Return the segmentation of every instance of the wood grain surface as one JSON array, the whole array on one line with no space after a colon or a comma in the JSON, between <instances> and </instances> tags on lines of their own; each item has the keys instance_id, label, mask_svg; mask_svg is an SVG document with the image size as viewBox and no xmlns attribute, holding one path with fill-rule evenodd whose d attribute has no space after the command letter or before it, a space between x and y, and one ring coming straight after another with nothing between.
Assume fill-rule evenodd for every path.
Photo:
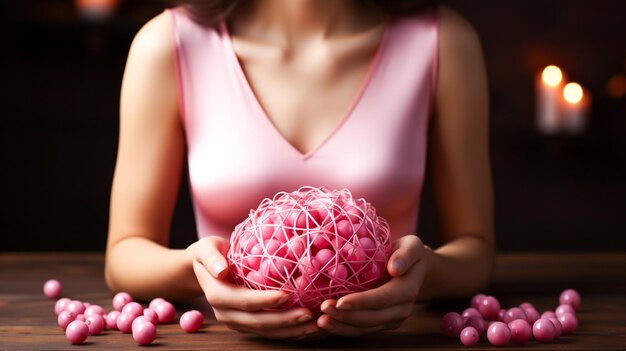
<instances>
[{"instance_id":1,"label":"wood grain surface","mask_svg":"<svg viewBox=\"0 0 626 351\"><path fill-rule=\"evenodd\" d=\"M580 325L576 333L542 345L534 341L522 346L511 343L505 348L521 350L626 350L626 253L547 253L503 253L498 255L493 280L487 292L499 298L504 307L511 307L525 301L531 302L541 311L555 308L558 303L558 295L563 289L573 287L581 292L583 304L578 313ZM99 253L0 253L0 350L126 350L139 349L130 335L108 330L101 335L89 337L84 345L71 345L57 324L53 309L55 301L45 297L42 292L43 283L50 278L57 278L63 283L64 295L71 298L102 305L107 311L111 310L111 296L103 280L103 255ZM202 309L209 318L198 333L185 334L177 324L159 325L157 340L147 348L165 350L296 350L307 349L340 350L407 350L411 349L438 350L460 350L466 348L455 338L447 338L440 333L440 317L447 311L460 311L468 306L468 301L448 301L415 306L414 313L400 329L358 338L333 338L321 341L296 342L270 341L232 331L215 322L206 303L201 299L176 303L178 314L192 308ZM473 350L499 349L482 340Z\"/></svg>"}]
</instances>

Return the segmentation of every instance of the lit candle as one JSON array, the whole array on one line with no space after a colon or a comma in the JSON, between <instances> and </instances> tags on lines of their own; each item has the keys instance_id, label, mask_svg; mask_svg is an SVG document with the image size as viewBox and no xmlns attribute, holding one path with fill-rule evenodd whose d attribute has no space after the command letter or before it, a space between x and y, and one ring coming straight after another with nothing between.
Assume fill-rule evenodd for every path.
<instances>
[{"instance_id":1,"label":"lit candle","mask_svg":"<svg viewBox=\"0 0 626 351\"><path fill-rule=\"evenodd\" d=\"M559 131L559 121L561 97L561 92L563 88L563 73L557 66L551 65L546 67L538 77L536 83L536 100L537 105L536 116L536 121L538 129L542 132L548 134L552 134Z\"/></svg>"},{"instance_id":2,"label":"lit candle","mask_svg":"<svg viewBox=\"0 0 626 351\"><path fill-rule=\"evenodd\" d=\"M75 0L75 3L80 16L86 19L91 20L97 21L101 20L105 20L111 17L114 13L116 9L119 4L120 0Z\"/></svg>"},{"instance_id":3,"label":"lit candle","mask_svg":"<svg viewBox=\"0 0 626 351\"><path fill-rule=\"evenodd\" d=\"M584 92L584 90L578 83L570 82L563 89L563 107L561 121L564 130L572 134L577 134L582 132L586 129L590 102L589 94Z\"/></svg>"}]
</instances>

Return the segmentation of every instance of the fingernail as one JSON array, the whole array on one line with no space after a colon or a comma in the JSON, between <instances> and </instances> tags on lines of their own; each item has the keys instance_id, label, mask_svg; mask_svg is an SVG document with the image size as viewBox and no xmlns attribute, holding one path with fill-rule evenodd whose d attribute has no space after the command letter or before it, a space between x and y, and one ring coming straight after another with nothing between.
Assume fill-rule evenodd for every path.
<instances>
[{"instance_id":1,"label":"fingernail","mask_svg":"<svg viewBox=\"0 0 626 351\"><path fill-rule=\"evenodd\" d=\"M353 307L349 304L344 303L342 304L343 303L338 303L336 307L337 309L344 310L348 310L352 308Z\"/></svg>"},{"instance_id":2,"label":"fingernail","mask_svg":"<svg viewBox=\"0 0 626 351\"><path fill-rule=\"evenodd\" d=\"M213 268L215 273L218 275L222 273L227 267L225 263L223 262L217 262L214 266Z\"/></svg>"},{"instance_id":3,"label":"fingernail","mask_svg":"<svg viewBox=\"0 0 626 351\"><path fill-rule=\"evenodd\" d=\"M290 297L290 295L285 295L279 299L277 303L277 305L280 305L288 301Z\"/></svg>"},{"instance_id":4,"label":"fingernail","mask_svg":"<svg viewBox=\"0 0 626 351\"><path fill-rule=\"evenodd\" d=\"M312 316L307 314L300 316L297 320L298 323L302 323L310 321L312 318Z\"/></svg>"},{"instance_id":5,"label":"fingernail","mask_svg":"<svg viewBox=\"0 0 626 351\"><path fill-rule=\"evenodd\" d=\"M330 306L327 306L327 307L323 309L323 312L331 316L333 316L337 315L337 310L334 308Z\"/></svg>"},{"instance_id":6,"label":"fingernail","mask_svg":"<svg viewBox=\"0 0 626 351\"><path fill-rule=\"evenodd\" d=\"M393 267L395 271L400 273L404 271L405 267L405 264L403 260L401 259L397 259L392 263L392 267Z\"/></svg>"},{"instance_id":7,"label":"fingernail","mask_svg":"<svg viewBox=\"0 0 626 351\"><path fill-rule=\"evenodd\" d=\"M335 325L333 323L329 322L327 324L322 327L325 329L334 329L335 327Z\"/></svg>"}]
</instances>

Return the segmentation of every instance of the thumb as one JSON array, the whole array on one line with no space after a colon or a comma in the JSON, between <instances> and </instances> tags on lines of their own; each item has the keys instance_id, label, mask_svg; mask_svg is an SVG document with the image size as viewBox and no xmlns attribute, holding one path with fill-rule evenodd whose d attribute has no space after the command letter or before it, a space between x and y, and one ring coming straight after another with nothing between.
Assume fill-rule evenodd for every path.
<instances>
[{"instance_id":1,"label":"thumb","mask_svg":"<svg viewBox=\"0 0 626 351\"><path fill-rule=\"evenodd\" d=\"M230 245L226 239L215 236L209 236L201 239L195 243L195 254L196 260L200 262L214 278L221 280L228 276L228 264L226 256Z\"/></svg>"},{"instance_id":2,"label":"thumb","mask_svg":"<svg viewBox=\"0 0 626 351\"><path fill-rule=\"evenodd\" d=\"M425 250L422 242L417 235L407 235L397 240L394 246L395 250L389 259L387 267L389 273L393 278L404 274L417 262L422 259Z\"/></svg>"}]
</instances>

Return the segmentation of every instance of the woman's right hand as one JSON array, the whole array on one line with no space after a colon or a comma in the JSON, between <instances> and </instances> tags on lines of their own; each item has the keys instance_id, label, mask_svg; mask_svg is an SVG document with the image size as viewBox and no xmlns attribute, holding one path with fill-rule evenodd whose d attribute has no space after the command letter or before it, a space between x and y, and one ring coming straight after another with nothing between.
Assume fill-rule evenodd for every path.
<instances>
[{"instance_id":1,"label":"woman's right hand","mask_svg":"<svg viewBox=\"0 0 626 351\"><path fill-rule=\"evenodd\" d=\"M310 310L301 307L283 311L264 311L264 309L278 306L287 301L289 295L280 291L269 291L254 290L241 286L235 285L227 279L229 272L226 256L229 246L229 242L223 238L213 236L203 238L194 243L187 248L187 252L193 261L193 269L200 285L208 301L212 307L217 321L224 324L231 329L247 333L254 333L270 339L302 339L321 336L326 333L318 327Z\"/></svg>"}]
</instances>

